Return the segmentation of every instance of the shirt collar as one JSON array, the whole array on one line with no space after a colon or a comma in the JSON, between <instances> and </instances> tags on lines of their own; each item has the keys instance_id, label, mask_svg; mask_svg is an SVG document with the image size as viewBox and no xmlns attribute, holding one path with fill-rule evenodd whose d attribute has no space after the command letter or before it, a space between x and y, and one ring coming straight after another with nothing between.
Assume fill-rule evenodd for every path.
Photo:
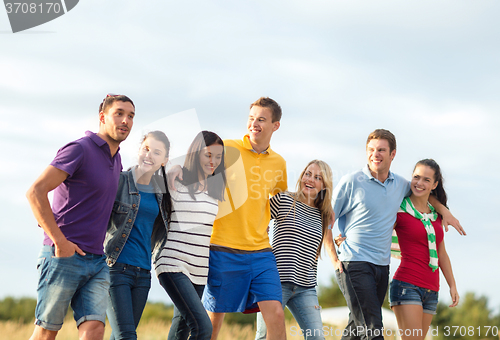
<instances>
[{"instance_id":1,"label":"shirt collar","mask_svg":"<svg viewBox=\"0 0 500 340\"><path fill-rule=\"evenodd\" d=\"M130 194L138 194L139 192L139 185L137 182L137 176L136 171L138 166L136 165L129 170L128 178L129 182L129 190ZM149 185L154 189L154 193L165 193L162 191L164 191L159 185L155 179L155 175L154 174Z\"/></svg>"},{"instance_id":2,"label":"shirt collar","mask_svg":"<svg viewBox=\"0 0 500 340\"><path fill-rule=\"evenodd\" d=\"M254 150L251 144L249 139L249 135L248 134L243 137L243 147L257 154L259 154L258 152ZM269 145L264 151L260 152L260 154L271 154L272 151Z\"/></svg>"},{"instance_id":3,"label":"shirt collar","mask_svg":"<svg viewBox=\"0 0 500 340\"><path fill-rule=\"evenodd\" d=\"M105 140L104 140L95 133L94 133L90 131L86 131L85 134L88 137L99 147L101 148L104 146L110 153L110 149L109 146ZM119 146L117 152L115 155L120 151L120 147Z\"/></svg>"},{"instance_id":4,"label":"shirt collar","mask_svg":"<svg viewBox=\"0 0 500 340\"><path fill-rule=\"evenodd\" d=\"M88 137L97 145L100 147L102 147L105 143L106 145L106 141L105 141L97 135L97 134L90 131L86 131L85 134Z\"/></svg>"},{"instance_id":5,"label":"shirt collar","mask_svg":"<svg viewBox=\"0 0 500 340\"><path fill-rule=\"evenodd\" d=\"M138 189L136 185L137 181L136 174L135 170L137 166L135 166L129 170L129 173L127 177L129 182L129 193L132 194L138 194Z\"/></svg>"},{"instance_id":6,"label":"shirt collar","mask_svg":"<svg viewBox=\"0 0 500 340\"><path fill-rule=\"evenodd\" d=\"M368 179L372 180L377 181L380 183L381 183L379 180L373 177L370 170L369 169L368 164L367 164L363 167L362 171L368 178ZM393 181L394 180L394 176L392 172L390 170L387 178L386 181L389 180Z\"/></svg>"}]
</instances>

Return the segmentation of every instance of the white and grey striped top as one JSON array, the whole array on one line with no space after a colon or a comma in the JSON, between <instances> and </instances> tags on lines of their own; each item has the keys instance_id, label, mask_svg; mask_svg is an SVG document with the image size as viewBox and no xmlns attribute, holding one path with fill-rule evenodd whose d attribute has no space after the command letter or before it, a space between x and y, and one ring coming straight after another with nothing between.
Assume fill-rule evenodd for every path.
<instances>
[{"instance_id":1,"label":"white and grey striped top","mask_svg":"<svg viewBox=\"0 0 500 340\"><path fill-rule=\"evenodd\" d=\"M317 264L316 255L322 236L322 227L321 214L319 208L311 207L297 200L293 209L293 198L289 192L283 192L276 195L271 198L271 218L274 219L273 239L272 244L273 250L276 260L281 282L289 282L304 287L315 287L317 283Z\"/></svg>"},{"instance_id":2,"label":"white and grey striped top","mask_svg":"<svg viewBox=\"0 0 500 340\"><path fill-rule=\"evenodd\" d=\"M176 182L176 187L177 191L171 190L171 195L173 208L166 243L154 265L157 276L165 272L182 272L190 279L193 284L201 285L205 285L207 281L209 256L209 247L213 224L218 211L218 201L214 198L210 197L206 192L196 192L194 201L189 194L187 188L178 182Z\"/></svg>"}]
</instances>

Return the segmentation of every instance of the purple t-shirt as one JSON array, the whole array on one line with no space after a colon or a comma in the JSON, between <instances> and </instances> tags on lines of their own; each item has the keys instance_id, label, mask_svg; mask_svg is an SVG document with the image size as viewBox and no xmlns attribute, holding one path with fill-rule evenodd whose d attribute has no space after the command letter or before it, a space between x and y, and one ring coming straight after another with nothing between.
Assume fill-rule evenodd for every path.
<instances>
[{"instance_id":1,"label":"purple t-shirt","mask_svg":"<svg viewBox=\"0 0 500 340\"><path fill-rule=\"evenodd\" d=\"M122 169L121 158L118 151L112 158L109 146L105 141L92 132L87 131L86 136L68 144L61 148L50 165L65 172L70 176L54 190L52 209L56 222L67 239L76 244L85 252L103 255L103 243L116 194L119 180L119 176ZM52 241L45 233L44 245L53 245Z\"/></svg>"}]
</instances>

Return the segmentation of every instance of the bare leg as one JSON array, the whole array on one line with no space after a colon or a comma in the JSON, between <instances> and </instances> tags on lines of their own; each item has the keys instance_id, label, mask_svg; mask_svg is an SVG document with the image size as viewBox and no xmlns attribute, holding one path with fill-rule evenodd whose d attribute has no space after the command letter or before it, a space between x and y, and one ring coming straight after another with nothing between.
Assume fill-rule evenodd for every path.
<instances>
[{"instance_id":1,"label":"bare leg","mask_svg":"<svg viewBox=\"0 0 500 340\"><path fill-rule=\"evenodd\" d=\"M424 339L428 331L432 321L433 316L434 316L433 314L423 313L422 327L423 331L423 332Z\"/></svg>"},{"instance_id":2,"label":"bare leg","mask_svg":"<svg viewBox=\"0 0 500 340\"><path fill-rule=\"evenodd\" d=\"M424 325L424 315L430 315L428 314L424 314L422 306L418 305L400 305L394 306L392 308L396 316L399 328L402 332L401 336L403 340L423 340L428 330L428 324L427 328L423 329ZM428 321L426 316L425 323ZM432 314L430 319L432 320ZM430 320L428 323L430 324Z\"/></svg>"},{"instance_id":3,"label":"bare leg","mask_svg":"<svg viewBox=\"0 0 500 340\"><path fill-rule=\"evenodd\" d=\"M47 330L35 324L35 328L30 340L53 340L55 339L58 332L59 331L53 331Z\"/></svg>"},{"instance_id":4,"label":"bare leg","mask_svg":"<svg viewBox=\"0 0 500 340\"><path fill-rule=\"evenodd\" d=\"M272 300L268 301L264 301L258 302L259 307L267 327L267 340L282 340L286 339L286 333L284 315L283 307L280 301L275 301Z\"/></svg>"},{"instance_id":5,"label":"bare leg","mask_svg":"<svg viewBox=\"0 0 500 340\"><path fill-rule=\"evenodd\" d=\"M209 317L212 324L212 329L213 327L211 340L216 340L224 320L225 313L218 313L207 311Z\"/></svg>"},{"instance_id":6,"label":"bare leg","mask_svg":"<svg viewBox=\"0 0 500 340\"><path fill-rule=\"evenodd\" d=\"M79 334L79 339L82 340L103 340L104 332L104 325L101 321L91 320L90 321L86 321L80 324L78 328Z\"/></svg>"}]
</instances>

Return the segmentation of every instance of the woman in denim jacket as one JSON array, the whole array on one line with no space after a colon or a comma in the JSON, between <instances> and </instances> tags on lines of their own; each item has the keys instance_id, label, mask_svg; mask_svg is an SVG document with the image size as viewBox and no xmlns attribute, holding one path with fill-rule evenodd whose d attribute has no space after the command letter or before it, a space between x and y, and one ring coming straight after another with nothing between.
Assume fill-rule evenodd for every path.
<instances>
[{"instance_id":1,"label":"woman in denim jacket","mask_svg":"<svg viewBox=\"0 0 500 340\"><path fill-rule=\"evenodd\" d=\"M151 252L159 252L166 240L167 228L171 212L171 200L167 187L164 167L168 160L170 144L168 139L162 131L153 131L144 136L138 155L138 165L121 173L116 197L109 223L104 245L107 258L107 263L110 268L110 284L107 314L112 330L111 339L137 339L136 329L146 303L151 284ZM158 174L161 170L163 178Z\"/></svg>"}]
</instances>

